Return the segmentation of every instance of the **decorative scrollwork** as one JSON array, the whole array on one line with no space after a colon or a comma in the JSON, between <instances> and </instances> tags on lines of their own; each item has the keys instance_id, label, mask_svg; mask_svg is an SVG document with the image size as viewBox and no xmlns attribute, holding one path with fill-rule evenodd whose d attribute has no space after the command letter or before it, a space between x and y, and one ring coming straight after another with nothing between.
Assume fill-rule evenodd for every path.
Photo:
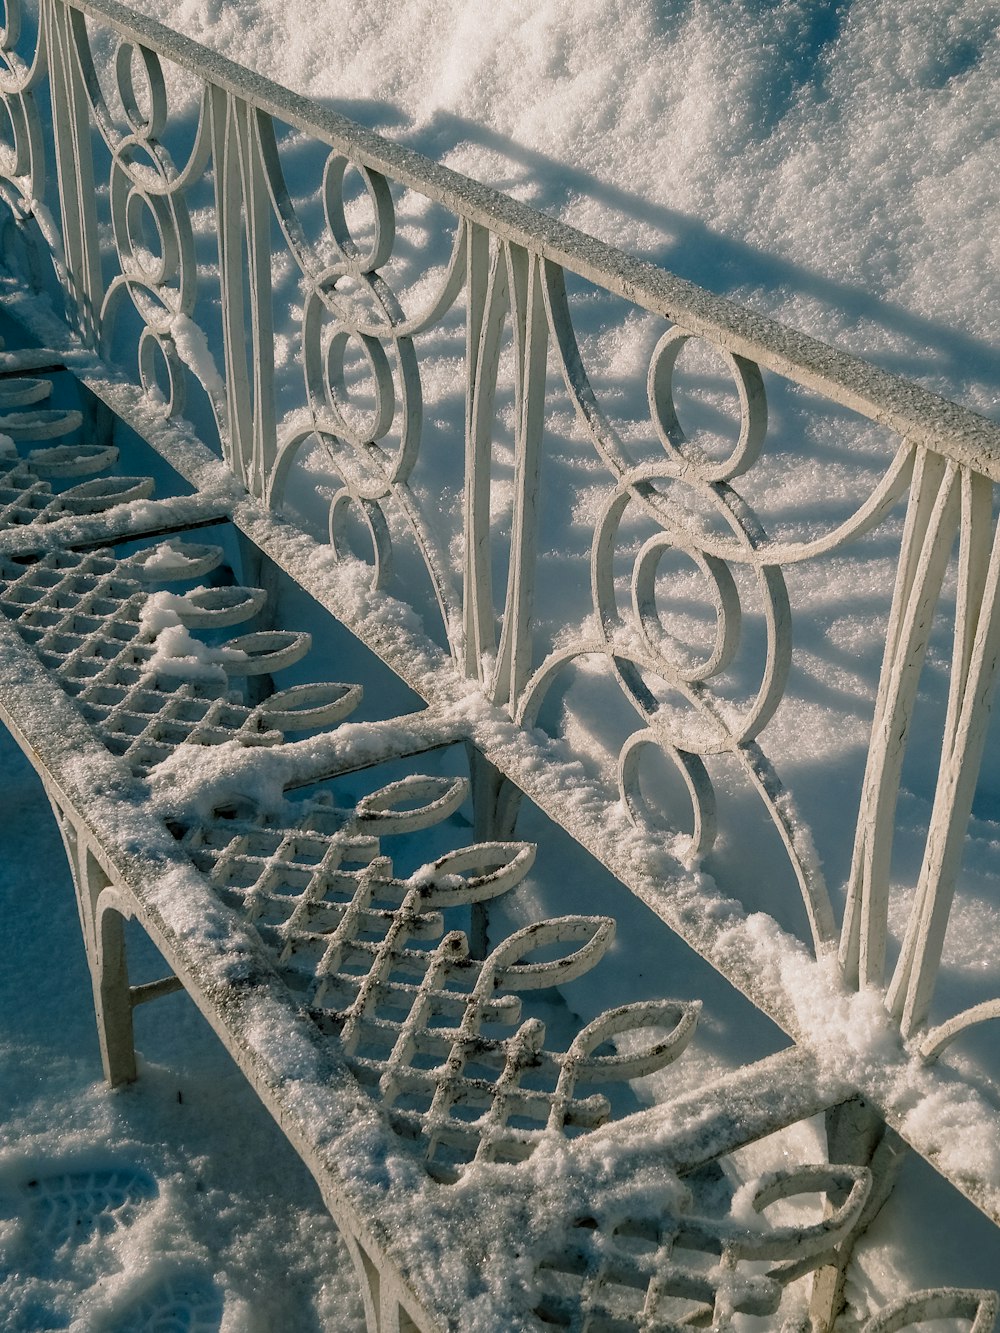
<instances>
[{"instance_id":1,"label":"decorative scrollwork","mask_svg":"<svg viewBox=\"0 0 1000 1333\"><path fill-rule=\"evenodd\" d=\"M735 444L724 459L712 458L687 441L675 403L673 385L678 356L694 335L675 326L659 340L651 356L647 384L651 422L666 456L662 461L637 463L598 406L577 348L561 273L550 265L545 270L547 310L565 381L590 439L617 481L596 522L591 552L591 586L596 634L560 647L543 662L526 686L516 711L520 722L533 722L548 690L565 668L585 654L602 657L643 725L624 742L618 761L619 794L633 821L643 827L658 824L642 795L640 770L644 753L654 747L678 770L691 800L693 824L685 855L698 856L711 849L716 829L716 800L705 758L726 754L735 756L761 797L784 842L800 886L816 949L827 949L835 935L832 911L812 844L757 740L776 712L785 692L792 652L790 603L780 564L771 556L769 539L754 511L729 483L759 459L767 427L766 397L759 369L745 358L723 353L738 393L739 429ZM676 639L657 599L661 567L668 556L686 560L699 573L716 620L706 652L695 655ZM718 695L741 649L744 612L738 568L750 575L766 638L756 683L744 701ZM654 525L632 559L629 605L622 606L615 571L626 527L633 532Z\"/></svg>"},{"instance_id":2,"label":"decorative scrollwork","mask_svg":"<svg viewBox=\"0 0 1000 1333\"><path fill-rule=\"evenodd\" d=\"M126 127L121 130L109 106L94 61L84 17L75 11L70 21L75 53L93 119L110 153L109 190L110 219L120 270L108 283L101 300L99 315L100 342L105 351L111 349L123 297L129 300L143 323L136 348L139 379L144 388L163 403L167 416L177 415L185 405L185 375L190 369L206 389L222 433L225 429L225 406L217 376L210 367L193 321L198 282L193 230L186 193L205 170L209 149L207 88L203 94L189 157L179 170L162 140L171 110L160 56L155 51L123 38L117 44L113 65L114 90Z\"/></svg>"},{"instance_id":3,"label":"decorative scrollwork","mask_svg":"<svg viewBox=\"0 0 1000 1333\"><path fill-rule=\"evenodd\" d=\"M115 65L118 90L131 133L108 140L113 156L109 182L111 221L122 272L110 282L100 315L106 344L112 337L117 303L125 292L145 324L139 354L143 386L151 389L150 341L154 339L163 357L170 385L171 411L179 405L180 362L171 332L175 316L190 315L194 307L196 276L193 236L188 208L175 184L177 175L169 155L159 141L167 116L166 92L159 60L153 52L123 42L119 45ZM133 67L138 63L147 83L148 116L140 111L134 84Z\"/></svg>"},{"instance_id":4,"label":"decorative scrollwork","mask_svg":"<svg viewBox=\"0 0 1000 1333\"><path fill-rule=\"evenodd\" d=\"M395 208L387 180L378 171L356 165L340 153L330 152L324 169L322 194L327 237L336 257L327 263L308 241L284 181L273 123L261 114L256 121L258 150L272 205L306 285L302 321L302 359L310 421L308 428L295 427L281 443L268 486L269 503L280 505L294 460L306 440L318 440L343 483L330 502L329 521L331 548L341 558L349 551L344 525L349 513L361 519L371 538L375 586L384 586L392 566L392 512L398 514L411 532L428 573L449 638L457 617L448 563L409 484L421 444L423 421L421 378L413 337L442 317L454 301L462 281L467 227L460 221L442 285L420 316L409 319L381 271L390 262L395 238ZM345 177L356 169L370 203L371 240L363 246L352 233L345 204ZM364 379L368 394L356 388L359 375Z\"/></svg>"},{"instance_id":5,"label":"decorative scrollwork","mask_svg":"<svg viewBox=\"0 0 1000 1333\"><path fill-rule=\"evenodd\" d=\"M0 104L2 119L0 130L0 197L19 223L34 215L46 234L45 239L51 245L58 240L41 205L45 188L45 154L42 127L34 92L44 72L44 41L40 34L31 58L27 60L19 51L23 27L23 0L5 0L6 22L0 29Z\"/></svg>"},{"instance_id":6,"label":"decorative scrollwork","mask_svg":"<svg viewBox=\"0 0 1000 1333\"><path fill-rule=\"evenodd\" d=\"M693 470L701 482L728 481L748 471L758 460L767 430L767 406L763 382L758 367L752 362L728 352L722 353L732 372L739 398L740 428L738 440L730 456L715 465L693 457L684 448L687 440L676 411L673 395L673 376L679 354L694 335L675 327L662 336L656 347L650 362L647 384L651 416L667 456L681 468Z\"/></svg>"}]
</instances>

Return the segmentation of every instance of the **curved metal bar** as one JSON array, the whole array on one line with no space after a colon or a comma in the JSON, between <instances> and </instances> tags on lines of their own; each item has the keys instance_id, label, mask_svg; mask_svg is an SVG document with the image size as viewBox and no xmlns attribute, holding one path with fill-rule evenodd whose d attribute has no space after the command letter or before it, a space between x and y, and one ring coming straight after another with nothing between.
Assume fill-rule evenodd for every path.
<instances>
[{"instance_id":1,"label":"curved metal bar","mask_svg":"<svg viewBox=\"0 0 1000 1333\"><path fill-rule=\"evenodd\" d=\"M1000 1018L1000 999L995 999L973 1006L927 1032L922 1036L918 1047L921 1058L928 1063L936 1061L951 1042L970 1027Z\"/></svg>"}]
</instances>

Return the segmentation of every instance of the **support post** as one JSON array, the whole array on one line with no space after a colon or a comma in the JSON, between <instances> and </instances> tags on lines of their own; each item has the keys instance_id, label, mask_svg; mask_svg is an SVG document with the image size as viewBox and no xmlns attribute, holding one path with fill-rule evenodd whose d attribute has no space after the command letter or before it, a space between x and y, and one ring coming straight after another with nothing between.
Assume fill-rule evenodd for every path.
<instances>
[{"instance_id":1,"label":"support post","mask_svg":"<svg viewBox=\"0 0 1000 1333\"><path fill-rule=\"evenodd\" d=\"M476 842L506 841L512 838L522 795L511 782L471 744L467 741L473 809L474 838ZM468 938L471 957L484 960L489 954L489 902L482 902L471 905L471 917Z\"/></svg>"},{"instance_id":2,"label":"support post","mask_svg":"<svg viewBox=\"0 0 1000 1333\"><path fill-rule=\"evenodd\" d=\"M262 589L266 594L266 599L253 623L253 631L267 631L276 628L279 572L277 565L240 530L237 534L240 558L240 576L245 586ZM270 697L275 690L273 677L267 672L246 677L245 690L245 700L248 707L254 707Z\"/></svg>"},{"instance_id":3,"label":"support post","mask_svg":"<svg viewBox=\"0 0 1000 1333\"><path fill-rule=\"evenodd\" d=\"M106 1080L113 1087L133 1081L137 1078L132 1013L132 998L129 982L124 933L124 917L107 902L102 909L100 899L111 883L84 837L49 793L49 797L59 826L73 878L87 959L91 977L102 1063Z\"/></svg>"},{"instance_id":4,"label":"support post","mask_svg":"<svg viewBox=\"0 0 1000 1333\"><path fill-rule=\"evenodd\" d=\"M832 1260L814 1273L809 1311L812 1333L827 1333L834 1328L844 1311L846 1273L856 1242L876 1217L891 1193L907 1150L899 1136L887 1126L863 1098L855 1098L825 1112L829 1158L830 1163L868 1166L872 1177L871 1190L856 1227L833 1255ZM834 1211L837 1201L828 1201L826 1209L828 1215Z\"/></svg>"},{"instance_id":5,"label":"support post","mask_svg":"<svg viewBox=\"0 0 1000 1333\"><path fill-rule=\"evenodd\" d=\"M98 923L100 937L96 960L91 966L99 1040L105 1077L112 1088L137 1079L132 1010L132 998L129 981L124 934L124 919L114 908L107 908L101 913Z\"/></svg>"}]
</instances>

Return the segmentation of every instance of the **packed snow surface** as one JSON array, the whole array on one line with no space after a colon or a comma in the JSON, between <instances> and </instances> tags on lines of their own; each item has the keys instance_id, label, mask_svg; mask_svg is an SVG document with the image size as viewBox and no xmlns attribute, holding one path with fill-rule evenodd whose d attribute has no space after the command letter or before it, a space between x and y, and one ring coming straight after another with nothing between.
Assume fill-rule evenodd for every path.
<instances>
[{"instance_id":1,"label":"packed snow surface","mask_svg":"<svg viewBox=\"0 0 1000 1333\"><path fill-rule=\"evenodd\" d=\"M912 374L986 412L997 406L993 357L1000 278L1000 177L998 173L1000 5L991 0L702 0L549 0L470 5L461 0L378 0L366 5L178 0L168 20L184 33L298 92L306 93L447 164L718 292L733 293L805 330ZM157 0L137 0L136 8L161 18Z\"/></svg>"}]
</instances>

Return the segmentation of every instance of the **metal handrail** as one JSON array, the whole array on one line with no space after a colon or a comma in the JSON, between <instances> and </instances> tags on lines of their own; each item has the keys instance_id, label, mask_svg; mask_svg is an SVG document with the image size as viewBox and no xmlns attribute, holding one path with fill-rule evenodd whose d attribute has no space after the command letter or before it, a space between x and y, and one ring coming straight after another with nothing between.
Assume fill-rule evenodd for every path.
<instances>
[{"instance_id":1,"label":"metal handrail","mask_svg":"<svg viewBox=\"0 0 1000 1333\"><path fill-rule=\"evenodd\" d=\"M245 67L150 18L111 0L64 0L72 8L105 21L128 40L145 44L251 105L315 137L358 164L377 171L569 271L769 369L922 445L1000 480L1000 427L988 418L860 358L639 259L451 169Z\"/></svg>"}]
</instances>

